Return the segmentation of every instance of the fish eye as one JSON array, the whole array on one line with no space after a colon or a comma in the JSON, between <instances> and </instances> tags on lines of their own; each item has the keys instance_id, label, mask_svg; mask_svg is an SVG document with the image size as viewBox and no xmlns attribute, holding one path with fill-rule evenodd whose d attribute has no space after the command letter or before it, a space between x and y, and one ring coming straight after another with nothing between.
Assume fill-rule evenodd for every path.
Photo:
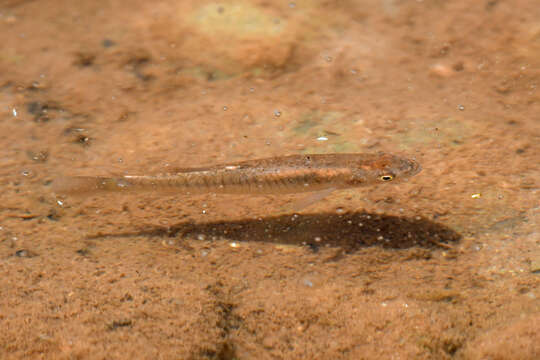
<instances>
[{"instance_id":1,"label":"fish eye","mask_svg":"<svg viewBox=\"0 0 540 360\"><path fill-rule=\"evenodd\" d=\"M386 181L384 182L390 181L394 179L394 176L390 174L386 174L381 176L378 178L382 181Z\"/></svg>"}]
</instances>

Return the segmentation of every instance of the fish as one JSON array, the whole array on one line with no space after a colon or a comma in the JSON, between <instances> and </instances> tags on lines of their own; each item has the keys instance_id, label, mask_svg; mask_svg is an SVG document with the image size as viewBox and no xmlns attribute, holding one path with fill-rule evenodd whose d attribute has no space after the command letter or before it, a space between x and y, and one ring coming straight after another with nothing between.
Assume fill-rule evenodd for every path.
<instances>
[{"instance_id":1,"label":"fish","mask_svg":"<svg viewBox=\"0 0 540 360\"><path fill-rule=\"evenodd\" d=\"M149 175L91 176L61 176L53 181L53 192L60 195L89 195L103 193L140 193L144 192L186 195L215 193L220 194L273 195L305 193L312 192L316 194L311 201L315 202L326 196L335 190L382 184L393 183L408 179L421 171L421 166L416 160L385 153L334 153L332 154L312 154L292 155L250 160L197 168L180 168L161 173ZM310 204L309 201L298 205L304 207Z\"/></svg>"}]
</instances>

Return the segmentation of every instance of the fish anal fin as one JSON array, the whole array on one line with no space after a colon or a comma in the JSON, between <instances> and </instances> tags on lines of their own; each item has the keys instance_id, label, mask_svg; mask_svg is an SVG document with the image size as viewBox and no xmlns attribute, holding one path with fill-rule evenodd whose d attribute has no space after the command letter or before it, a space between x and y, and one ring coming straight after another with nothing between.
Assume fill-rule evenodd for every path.
<instances>
[{"instance_id":1,"label":"fish anal fin","mask_svg":"<svg viewBox=\"0 0 540 360\"><path fill-rule=\"evenodd\" d=\"M296 200L292 203L292 207L293 211L297 212L302 210L316 203L330 195L337 188L332 187L315 192L309 193L308 195Z\"/></svg>"}]
</instances>

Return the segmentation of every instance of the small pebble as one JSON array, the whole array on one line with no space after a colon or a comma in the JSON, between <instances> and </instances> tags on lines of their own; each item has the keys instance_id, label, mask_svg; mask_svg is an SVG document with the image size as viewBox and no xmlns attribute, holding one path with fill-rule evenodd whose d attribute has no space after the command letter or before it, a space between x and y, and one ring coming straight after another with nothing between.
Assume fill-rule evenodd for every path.
<instances>
[{"instance_id":1,"label":"small pebble","mask_svg":"<svg viewBox=\"0 0 540 360\"><path fill-rule=\"evenodd\" d=\"M531 272L536 274L540 274L540 255L537 255L535 259L534 257L531 262L530 269Z\"/></svg>"},{"instance_id":2,"label":"small pebble","mask_svg":"<svg viewBox=\"0 0 540 360\"><path fill-rule=\"evenodd\" d=\"M429 70L430 74L436 76L443 78L448 78L454 75L454 70L449 66L442 64L438 63L431 66Z\"/></svg>"},{"instance_id":3,"label":"small pebble","mask_svg":"<svg viewBox=\"0 0 540 360\"><path fill-rule=\"evenodd\" d=\"M24 249L19 249L21 250L17 250L14 255L17 257L26 258L31 258L37 256L37 254L36 254L31 251Z\"/></svg>"}]
</instances>

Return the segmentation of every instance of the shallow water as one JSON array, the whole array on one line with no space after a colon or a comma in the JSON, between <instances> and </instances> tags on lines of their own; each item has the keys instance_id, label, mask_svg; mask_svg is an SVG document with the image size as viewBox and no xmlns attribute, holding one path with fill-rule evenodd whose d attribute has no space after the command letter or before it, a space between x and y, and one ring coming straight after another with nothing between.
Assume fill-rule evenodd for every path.
<instances>
[{"instance_id":1,"label":"shallow water","mask_svg":"<svg viewBox=\"0 0 540 360\"><path fill-rule=\"evenodd\" d=\"M129 1L62 1L4 0L0 2L0 286L0 358L87 358L300 359L417 359L534 359L540 357L540 196L540 10L535 1L462 1L266 2ZM51 193L51 182L59 176L146 173L291 154L382 151L416 159L424 169L404 184L337 191L297 214L292 209L299 196L199 195L195 196L113 195L58 199Z\"/></svg>"}]
</instances>

